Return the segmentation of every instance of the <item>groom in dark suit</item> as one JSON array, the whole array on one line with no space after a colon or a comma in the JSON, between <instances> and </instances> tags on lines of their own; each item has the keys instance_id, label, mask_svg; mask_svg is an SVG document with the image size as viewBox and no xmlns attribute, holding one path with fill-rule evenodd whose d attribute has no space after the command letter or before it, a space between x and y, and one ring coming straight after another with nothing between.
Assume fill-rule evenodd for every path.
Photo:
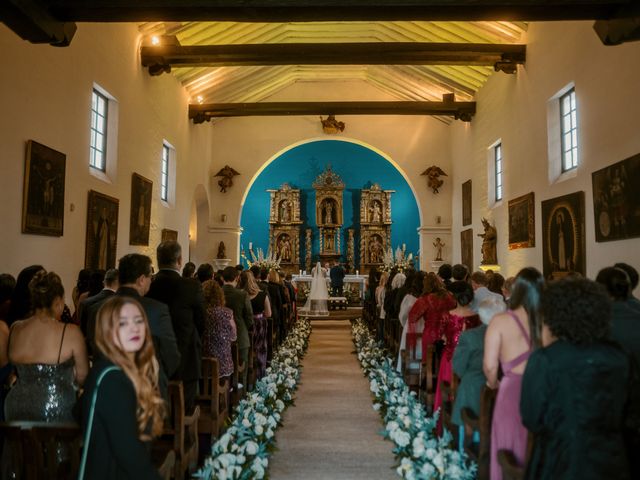
<instances>
[{"instance_id":1,"label":"groom in dark suit","mask_svg":"<svg viewBox=\"0 0 640 480\"><path fill-rule=\"evenodd\" d=\"M331 284L332 295L336 297L343 297L343 289L344 283L345 271L341 264L335 261L332 267L329 272Z\"/></svg>"},{"instance_id":2,"label":"groom in dark suit","mask_svg":"<svg viewBox=\"0 0 640 480\"><path fill-rule=\"evenodd\" d=\"M157 248L157 259L159 270L151 284L147 297L155 299L166 304L169 308L172 323L181 357L180 366L173 378L183 381L185 405L186 410L190 413L194 406L197 392L197 384L201 374L202 350L201 337L204 331L205 311L203 293L200 282L196 279L182 277L181 273L182 263L182 254L181 247L176 241L164 241Z\"/></svg>"}]
</instances>

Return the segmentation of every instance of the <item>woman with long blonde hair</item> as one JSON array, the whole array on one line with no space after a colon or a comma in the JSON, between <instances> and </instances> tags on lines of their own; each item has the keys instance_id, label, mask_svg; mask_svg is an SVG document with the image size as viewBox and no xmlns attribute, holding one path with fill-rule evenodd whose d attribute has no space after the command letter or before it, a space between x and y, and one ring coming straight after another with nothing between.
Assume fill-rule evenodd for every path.
<instances>
[{"instance_id":1,"label":"woman with long blonde hair","mask_svg":"<svg viewBox=\"0 0 640 480\"><path fill-rule=\"evenodd\" d=\"M129 478L160 479L159 475L151 461L149 442L154 435L160 434L163 425L164 405L158 390L158 376L159 366L156 359L150 330L144 309L135 299L122 296L114 296L103 304L97 314L95 340L97 349L97 358L85 383L86 388L82 398L82 423L85 434L86 463L80 477L95 479L112 479Z\"/></svg>"}]
</instances>

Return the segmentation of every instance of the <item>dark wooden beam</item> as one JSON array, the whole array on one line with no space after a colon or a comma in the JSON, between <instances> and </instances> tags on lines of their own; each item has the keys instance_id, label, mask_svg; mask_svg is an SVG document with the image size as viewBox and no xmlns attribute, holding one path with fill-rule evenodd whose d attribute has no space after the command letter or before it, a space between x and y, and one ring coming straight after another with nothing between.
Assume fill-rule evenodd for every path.
<instances>
[{"instance_id":1,"label":"dark wooden beam","mask_svg":"<svg viewBox=\"0 0 640 480\"><path fill-rule=\"evenodd\" d=\"M144 67L149 67L149 73L155 75L170 71L171 67L218 66L262 66L285 65L459 65L490 66L511 73L515 73L517 64L524 64L526 57L526 45L498 44L400 43L392 43L288 44L214 45L200 46L177 46L173 45L145 46L141 48L141 62Z\"/></svg>"},{"instance_id":2,"label":"dark wooden beam","mask_svg":"<svg viewBox=\"0 0 640 480\"><path fill-rule=\"evenodd\" d=\"M205 122L217 117L265 116L338 115L425 115L452 116L468 123L476 112L476 102L456 102L447 96L443 102L406 101L374 102L270 102L248 103L189 104L189 117L196 124Z\"/></svg>"},{"instance_id":3,"label":"dark wooden beam","mask_svg":"<svg viewBox=\"0 0 640 480\"><path fill-rule=\"evenodd\" d=\"M604 19L616 18L618 8L636 4L634 0L382 0L214 0L52 0L46 2L55 18L66 21L114 22L167 21L229 21L252 22L326 21L442 20L475 21L483 20L530 21Z\"/></svg>"},{"instance_id":4,"label":"dark wooden beam","mask_svg":"<svg viewBox=\"0 0 640 480\"><path fill-rule=\"evenodd\" d=\"M34 0L2 0L0 4L0 22L4 23L22 38L33 43L48 43L55 46L69 46L77 28L75 23L57 20L46 10L46 6Z\"/></svg>"},{"instance_id":5,"label":"dark wooden beam","mask_svg":"<svg viewBox=\"0 0 640 480\"><path fill-rule=\"evenodd\" d=\"M604 45L618 45L627 42L640 40L640 16L622 19L606 20L599 20L595 22L593 27Z\"/></svg>"}]
</instances>

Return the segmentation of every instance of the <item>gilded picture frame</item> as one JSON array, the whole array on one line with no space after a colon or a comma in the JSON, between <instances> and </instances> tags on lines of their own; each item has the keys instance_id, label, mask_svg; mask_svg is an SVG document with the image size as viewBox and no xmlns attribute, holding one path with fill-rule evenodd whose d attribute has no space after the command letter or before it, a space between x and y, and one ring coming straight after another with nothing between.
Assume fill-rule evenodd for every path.
<instances>
[{"instance_id":1,"label":"gilded picture frame","mask_svg":"<svg viewBox=\"0 0 640 480\"><path fill-rule=\"evenodd\" d=\"M530 248L535 247L535 195L533 191L527 194L511 200L508 203L509 226L508 230L509 250L524 248Z\"/></svg>"},{"instance_id":2,"label":"gilded picture frame","mask_svg":"<svg viewBox=\"0 0 640 480\"><path fill-rule=\"evenodd\" d=\"M131 200L130 222L129 245L138 245L149 246L150 221L151 215L151 206L153 183L152 181L136 173L132 173Z\"/></svg>"},{"instance_id":3,"label":"gilded picture frame","mask_svg":"<svg viewBox=\"0 0 640 480\"><path fill-rule=\"evenodd\" d=\"M169 241L173 241L177 242L178 240L178 231L169 229L162 229L161 232L161 242Z\"/></svg>"},{"instance_id":4,"label":"gilded picture frame","mask_svg":"<svg viewBox=\"0 0 640 480\"><path fill-rule=\"evenodd\" d=\"M64 208L65 186L66 155L33 140L28 140L26 147L26 152L23 191L22 220L22 233L52 236L62 236L64 231Z\"/></svg>"},{"instance_id":5,"label":"gilded picture frame","mask_svg":"<svg viewBox=\"0 0 640 480\"><path fill-rule=\"evenodd\" d=\"M543 273L546 279L557 279L574 272L585 275L586 254L585 229L585 195L583 191L574 193L551 199L542 202L543 242Z\"/></svg>"},{"instance_id":6,"label":"gilded picture frame","mask_svg":"<svg viewBox=\"0 0 640 480\"><path fill-rule=\"evenodd\" d=\"M90 190L88 196L85 260L85 268L95 270L100 269L105 270L116 267L117 232L118 228L119 200L96 191Z\"/></svg>"}]
</instances>

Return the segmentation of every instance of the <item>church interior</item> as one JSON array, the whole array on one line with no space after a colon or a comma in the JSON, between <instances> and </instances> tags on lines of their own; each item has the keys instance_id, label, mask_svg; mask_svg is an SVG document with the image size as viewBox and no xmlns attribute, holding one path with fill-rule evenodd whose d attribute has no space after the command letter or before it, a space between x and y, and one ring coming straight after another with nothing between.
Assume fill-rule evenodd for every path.
<instances>
[{"instance_id":1,"label":"church interior","mask_svg":"<svg viewBox=\"0 0 640 480\"><path fill-rule=\"evenodd\" d=\"M181 263L212 264L215 270L273 259L284 274L310 282L315 264L344 266L347 285L359 285L353 326L342 320L314 320L294 313L306 300L297 291L286 314L290 322L274 335L305 367L295 407L278 413L277 454L260 449L244 455L257 460L241 473L239 457L224 465L223 428L200 442L200 453L190 459L176 453L166 478L180 478L201 468L207 478L270 478L487 478L481 462L433 437L448 469L404 454L403 438L389 430L390 410L372 386L376 370L351 356L352 335L358 351L371 352L379 340L394 359L401 356L402 325L381 333L375 298L366 297L372 272L396 266L410 258L414 270L437 273L442 264L465 264L469 273L489 270L508 278L532 266L548 281L577 276L593 279L605 268L621 262L640 269L640 138L634 118L640 110L640 9L636 0L508 1L253 1L9 1L0 6L0 142L3 273L16 277L28 265L39 265L61 276L65 303L73 308L72 291L81 269L113 269L128 253L150 256L155 273L162 268L155 249L164 241L177 241L182 247ZM318 417L327 405L346 405L334 422ZM349 427L348 419L358 419L369 437ZM274 372L279 363L274 347L268 358ZM371 409L371 391L386 417ZM640 331L640 307L636 307L634 333ZM387 440L376 434L386 422Z\"/></svg>"}]
</instances>

